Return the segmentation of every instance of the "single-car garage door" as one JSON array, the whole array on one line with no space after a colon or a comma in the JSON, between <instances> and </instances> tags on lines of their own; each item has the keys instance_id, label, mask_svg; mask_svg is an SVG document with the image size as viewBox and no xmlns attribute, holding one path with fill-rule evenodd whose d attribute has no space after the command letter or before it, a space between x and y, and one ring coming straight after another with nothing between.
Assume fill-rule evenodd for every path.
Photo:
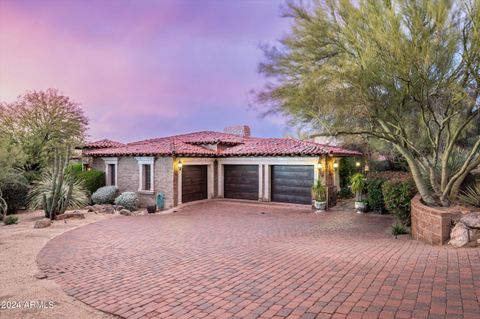
<instances>
[{"instance_id":1,"label":"single-car garage door","mask_svg":"<svg viewBox=\"0 0 480 319\"><path fill-rule=\"evenodd\" d=\"M241 199L258 200L259 196L259 192L258 165L224 165L224 197L226 198Z\"/></svg>"},{"instance_id":2,"label":"single-car garage door","mask_svg":"<svg viewBox=\"0 0 480 319\"><path fill-rule=\"evenodd\" d=\"M275 202L282 202L304 204L311 204L311 188L314 182L314 165L273 165L271 168L271 200Z\"/></svg>"},{"instance_id":3,"label":"single-car garage door","mask_svg":"<svg viewBox=\"0 0 480 319\"><path fill-rule=\"evenodd\" d=\"M207 198L207 165L184 165L182 171L182 202L184 203Z\"/></svg>"}]
</instances>

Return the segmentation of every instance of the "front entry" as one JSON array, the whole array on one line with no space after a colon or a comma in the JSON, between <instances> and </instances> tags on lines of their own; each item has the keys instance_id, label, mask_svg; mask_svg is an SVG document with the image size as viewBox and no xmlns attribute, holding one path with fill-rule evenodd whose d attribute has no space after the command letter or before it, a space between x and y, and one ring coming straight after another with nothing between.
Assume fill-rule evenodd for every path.
<instances>
[{"instance_id":1,"label":"front entry","mask_svg":"<svg viewBox=\"0 0 480 319\"><path fill-rule=\"evenodd\" d=\"M184 165L182 171L182 203L184 203L199 200L207 199L207 165Z\"/></svg>"}]
</instances>

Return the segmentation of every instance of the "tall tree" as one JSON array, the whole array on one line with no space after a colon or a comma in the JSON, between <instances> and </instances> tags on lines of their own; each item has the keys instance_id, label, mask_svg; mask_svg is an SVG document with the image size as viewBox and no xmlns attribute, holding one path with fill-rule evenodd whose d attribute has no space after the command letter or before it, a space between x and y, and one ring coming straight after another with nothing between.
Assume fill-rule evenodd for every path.
<instances>
[{"instance_id":1,"label":"tall tree","mask_svg":"<svg viewBox=\"0 0 480 319\"><path fill-rule=\"evenodd\" d=\"M26 157L25 171L37 172L51 160L55 149L67 146L76 146L82 143L85 137L88 121L78 103L75 102L55 89L48 89L44 91L29 91L19 97L14 103L0 103L0 136L5 136L21 148Z\"/></svg>"},{"instance_id":2,"label":"tall tree","mask_svg":"<svg viewBox=\"0 0 480 319\"><path fill-rule=\"evenodd\" d=\"M324 2L314 1L311 5L289 2L285 16L293 18L292 31L281 40L278 46L264 48L266 61L258 69L271 80L258 95L258 100L272 110L289 114L299 121L325 129L333 134L360 134L388 142L405 158L424 202L430 205L448 205L457 195L460 186L468 173L480 164L480 137L478 129L480 113L480 0L455 1L443 0L394 0L372 1L328 0ZM459 154L464 154L459 165L452 165L458 161Z\"/></svg>"}]
</instances>

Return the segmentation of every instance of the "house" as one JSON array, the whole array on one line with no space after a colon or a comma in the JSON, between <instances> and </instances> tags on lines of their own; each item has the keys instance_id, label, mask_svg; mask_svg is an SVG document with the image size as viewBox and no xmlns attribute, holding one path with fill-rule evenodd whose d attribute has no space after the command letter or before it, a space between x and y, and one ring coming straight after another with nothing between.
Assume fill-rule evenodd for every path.
<instances>
[{"instance_id":1,"label":"house","mask_svg":"<svg viewBox=\"0 0 480 319\"><path fill-rule=\"evenodd\" d=\"M339 188L338 157L362 155L360 153L342 148L289 138L264 138L252 137L248 126L227 127L224 132L206 131L152 139L125 144L108 140L103 140L85 145L83 149L83 165L106 172L106 184L118 186L120 192L129 191L137 192L141 206L153 204L158 193L163 192L165 200L165 208L170 208L186 202L214 198L225 198L305 204L311 204L311 187L317 179L321 179L324 184L328 186L330 205L335 204L336 192Z\"/></svg>"}]
</instances>

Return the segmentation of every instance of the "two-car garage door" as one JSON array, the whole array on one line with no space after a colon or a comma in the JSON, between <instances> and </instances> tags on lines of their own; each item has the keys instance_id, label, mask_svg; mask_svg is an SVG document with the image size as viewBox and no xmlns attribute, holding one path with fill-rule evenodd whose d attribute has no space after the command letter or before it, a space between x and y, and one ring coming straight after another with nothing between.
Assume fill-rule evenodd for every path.
<instances>
[{"instance_id":1,"label":"two-car garage door","mask_svg":"<svg viewBox=\"0 0 480 319\"><path fill-rule=\"evenodd\" d=\"M281 202L305 204L311 204L311 190L314 180L314 165L271 165L271 188L271 200L275 202ZM259 196L259 169L258 165L224 165L224 197L227 198L241 199L258 200Z\"/></svg>"}]
</instances>

